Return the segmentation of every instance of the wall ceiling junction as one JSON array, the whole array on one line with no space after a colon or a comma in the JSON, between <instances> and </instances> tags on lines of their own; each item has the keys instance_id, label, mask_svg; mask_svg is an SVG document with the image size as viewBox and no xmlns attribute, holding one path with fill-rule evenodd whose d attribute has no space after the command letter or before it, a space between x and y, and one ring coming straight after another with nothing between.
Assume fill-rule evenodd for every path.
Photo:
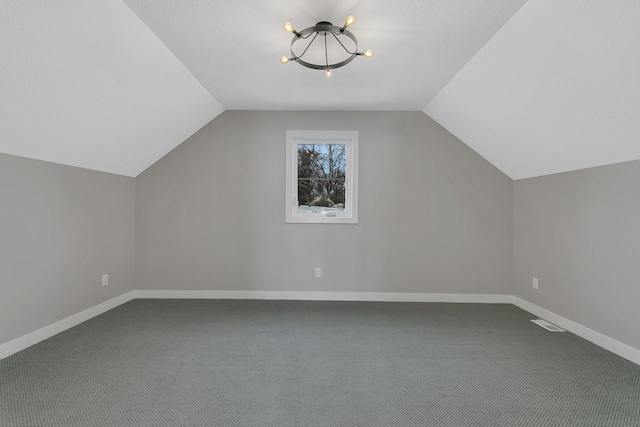
<instances>
[{"instance_id":1,"label":"wall ceiling junction","mask_svg":"<svg viewBox=\"0 0 640 427\"><path fill-rule=\"evenodd\" d=\"M116 0L55 2L6 0L0 3L0 92L0 152L135 177L225 110L334 110L423 111L514 180L640 158L640 54L640 3L630 0L607 2L592 0L487 0L472 2L461 0L396 0L298 2L291 0L246 1L200 0ZM373 59L358 58L326 79L323 72L278 62L288 52L291 35L281 28L286 20L301 29L324 19L340 25L348 13L357 16L352 30L358 38L361 50L373 48Z\"/></svg>"}]
</instances>

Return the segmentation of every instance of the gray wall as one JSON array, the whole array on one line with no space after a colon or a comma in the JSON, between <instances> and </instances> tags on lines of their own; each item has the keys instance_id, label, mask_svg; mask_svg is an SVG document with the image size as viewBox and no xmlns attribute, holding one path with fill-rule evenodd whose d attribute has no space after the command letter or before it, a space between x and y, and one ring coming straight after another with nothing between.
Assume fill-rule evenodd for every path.
<instances>
[{"instance_id":1,"label":"gray wall","mask_svg":"<svg viewBox=\"0 0 640 427\"><path fill-rule=\"evenodd\" d=\"M640 162L637 161L518 181L514 182L514 294L533 303L640 350L640 312L638 305L640 298ZM534 291L531 285L532 277L539 278L539 291Z\"/></svg>"},{"instance_id":2,"label":"gray wall","mask_svg":"<svg viewBox=\"0 0 640 427\"><path fill-rule=\"evenodd\" d=\"M511 294L512 266L512 181L422 112L301 112L227 111L136 178L136 289L407 292ZM290 130L360 130L359 183L359 225L291 224L284 223L285 161L285 131ZM314 266L323 268L323 278L314 279Z\"/></svg>"},{"instance_id":3,"label":"gray wall","mask_svg":"<svg viewBox=\"0 0 640 427\"><path fill-rule=\"evenodd\" d=\"M134 278L134 179L115 175L0 154L0 345L131 290ZM110 285L101 287L101 276L109 273Z\"/></svg>"},{"instance_id":4,"label":"gray wall","mask_svg":"<svg viewBox=\"0 0 640 427\"><path fill-rule=\"evenodd\" d=\"M131 290L134 286L134 239L135 235L136 289L253 290L472 293L513 294L639 349L640 299L640 162L632 162L513 182L421 112L273 112L227 111L135 179L0 154L0 345ZM285 130L360 130L360 225L284 224ZM101 274L110 273L110 286L101 287ZM323 277L315 280L312 269L323 267ZM540 290L531 289L531 277L539 278Z\"/></svg>"}]
</instances>

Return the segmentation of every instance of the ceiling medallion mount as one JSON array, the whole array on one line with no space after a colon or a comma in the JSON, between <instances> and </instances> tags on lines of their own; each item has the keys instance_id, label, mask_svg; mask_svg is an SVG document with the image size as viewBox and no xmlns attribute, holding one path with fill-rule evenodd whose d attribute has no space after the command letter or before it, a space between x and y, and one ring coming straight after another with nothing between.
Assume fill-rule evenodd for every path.
<instances>
[{"instance_id":1,"label":"ceiling medallion mount","mask_svg":"<svg viewBox=\"0 0 640 427\"><path fill-rule=\"evenodd\" d=\"M286 31L294 34L291 44L290 57L284 56L280 58L281 63L285 64L291 61L294 61L308 68L320 70L324 70L327 77L330 77L333 69L339 68L348 64L357 56L363 56L367 58L371 58L373 53L370 49L363 52L358 52L358 43L354 34L346 29L355 23L355 18L352 14L345 19L345 24L341 27L336 26L327 21L320 21L316 25L303 29L298 33L289 21L283 25ZM335 61L332 54L332 62L329 61L329 43L335 44L336 40L347 56ZM310 59L304 60L302 59L319 35L323 41L319 44L316 44L317 48L315 54L315 62ZM297 54L294 46L303 52ZM303 41L312 38L306 45ZM350 46L352 50L348 50Z\"/></svg>"}]
</instances>

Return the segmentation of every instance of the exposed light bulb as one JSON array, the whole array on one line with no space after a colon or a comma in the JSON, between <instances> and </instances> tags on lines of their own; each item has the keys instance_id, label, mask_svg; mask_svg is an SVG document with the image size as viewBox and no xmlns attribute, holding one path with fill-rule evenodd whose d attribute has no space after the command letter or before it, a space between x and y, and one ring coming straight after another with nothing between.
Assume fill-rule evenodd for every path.
<instances>
[{"instance_id":1,"label":"exposed light bulb","mask_svg":"<svg viewBox=\"0 0 640 427\"><path fill-rule=\"evenodd\" d=\"M327 78L331 77L332 73L331 69L327 69L325 73Z\"/></svg>"},{"instance_id":2,"label":"exposed light bulb","mask_svg":"<svg viewBox=\"0 0 640 427\"><path fill-rule=\"evenodd\" d=\"M371 58L373 55L373 51L369 49L370 50L367 50L363 52L363 56L365 56L367 58Z\"/></svg>"},{"instance_id":3,"label":"exposed light bulb","mask_svg":"<svg viewBox=\"0 0 640 427\"><path fill-rule=\"evenodd\" d=\"M296 31L290 22L286 22L284 25L284 29L288 32L293 33Z\"/></svg>"},{"instance_id":4,"label":"exposed light bulb","mask_svg":"<svg viewBox=\"0 0 640 427\"><path fill-rule=\"evenodd\" d=\"M283 64L285 64L289 62L289 58L285 57L287 56L283 56L280 58L280 62Z\"/></svg>"},{"instance_id":5,"label":"exposed light bulb","mask_svg":"<svg viewBox=\"0 0 640 427\"><path fill-rule=\"evenodd\" d=\"M352 15L348 15L345 21L345 27L348 27L354 24L355 22L355 17Z\"/></svg>"}]
</instances>

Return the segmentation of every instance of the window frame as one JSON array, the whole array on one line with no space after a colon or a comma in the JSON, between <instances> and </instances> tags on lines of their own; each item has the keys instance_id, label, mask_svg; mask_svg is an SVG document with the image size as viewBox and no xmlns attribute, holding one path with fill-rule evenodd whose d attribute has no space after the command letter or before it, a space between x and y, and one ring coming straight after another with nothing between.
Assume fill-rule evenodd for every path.
<instances>
[{"instance_id":1,"label":"window frame","mask_svg":"<svg viewBox=\"0 0 640 427\"><path fill-rule=\"evenodd\" d=\"M358 149L359 131L332 131L286 130L286 170L285 223L358 224ZM345 203L345 212L322 212L318 213L310 212L299 212L298 207L298 144L315 143L319 145L332 143L332 141L346 146Z\"/></svg>"}]
</instances>

